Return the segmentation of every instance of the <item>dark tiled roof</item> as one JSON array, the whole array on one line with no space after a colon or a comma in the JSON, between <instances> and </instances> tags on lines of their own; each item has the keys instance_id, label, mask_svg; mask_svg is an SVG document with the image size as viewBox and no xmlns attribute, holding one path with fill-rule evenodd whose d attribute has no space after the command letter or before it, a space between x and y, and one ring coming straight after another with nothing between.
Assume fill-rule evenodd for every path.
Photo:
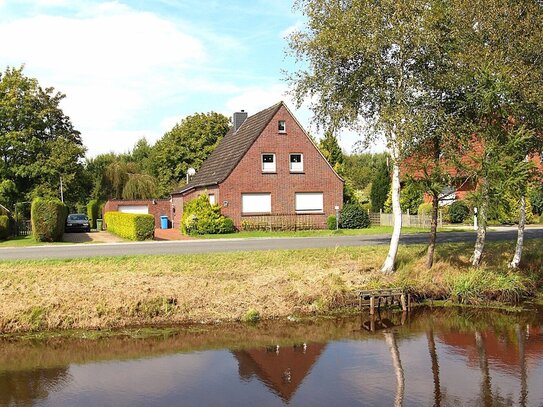
<instances>
[{"instance_id":1,"label":"dark tiled roof","mask_svg":"<svg viewBox=\"0 0 543 407\"><path fill-rule=\"evenodd\" d=\"M274 105L251 116L246 119L236 132L231 128L200 168L189 184L172 194L177 194L185 192L194 188L215 185L225 180L237 165L283 104L283 101Z\"/></svg>"}]
</instances>

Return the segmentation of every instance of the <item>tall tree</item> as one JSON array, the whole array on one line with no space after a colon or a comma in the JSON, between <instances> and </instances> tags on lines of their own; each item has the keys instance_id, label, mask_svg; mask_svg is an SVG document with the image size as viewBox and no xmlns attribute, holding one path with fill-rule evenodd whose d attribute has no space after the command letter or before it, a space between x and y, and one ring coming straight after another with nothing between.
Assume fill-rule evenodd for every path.
<instances>
[{"instance_id":1,"label":"tall tree","mask_svg":"<svg viewBox=\"0 0 543 407\"><path fill-rule=\"evenodd\" d=\"M74 203L80 198L82 177L84 151L80 134L73 126L68 116L65 115L59 105L65 96L51 88L42 88L36 79L25 76L22 68L7 68L0 76L0 178L14 182L17 191L15 200L27 200L37 195L59 196L60 177L62 177L67 200Z\"/></svg>"},{"instance_id":2,"label":"tall tree","mask_svg":"<svg viewBox=\"0 0 543 407\"><path fill-rule=\"evenodd\" d=\"M371 186L370 197L372 211L377 212L383 209L389 193L390 189L390 172L386 161L383 161L379 167L372 180Z\"/></svg>"},{"instance_id":3,"label":"tall tree","mask_svg":"<svg viewBox=\"0 0 543 407\"><path fill-rule=\"evenodd\" d=\"M400 164L402 153L420 134L420 118L417 104L421 91L421 62L425 57L424 46L427 34L424 30L424 20L429 10L428 1L422 0L369 2L364 0L349 0L340 2L329 0L301 0L300 4L308 22L305 30L293 34L290 39L290 46L298 60L307 62L308 68L300 70L289 77L294 97L299 105L309 96L313 101L311 105L316 121L328 128L360 128L361 120L373 129L373 135L384 134L392 163L392 196L394 219L394 227L388 254L382 268L383 273L394 272L401 228L400 189Z\"/></svg>"},{"instance_id":4,"label":"tall tree","mask_svg":"<svg viewBox=\"0 0 543 407\"><path fill-rule=\"evenodd\" d=\"M191 167L198 169L229 129L229 119L222 114L212 112L208 113L197 113L187 117L177 124L158 141L152 149L151 158L153 165L153 174L159 181L159 195L166 196L182 183L186 176L187 170Z\"/></svg>"}]
</instances>

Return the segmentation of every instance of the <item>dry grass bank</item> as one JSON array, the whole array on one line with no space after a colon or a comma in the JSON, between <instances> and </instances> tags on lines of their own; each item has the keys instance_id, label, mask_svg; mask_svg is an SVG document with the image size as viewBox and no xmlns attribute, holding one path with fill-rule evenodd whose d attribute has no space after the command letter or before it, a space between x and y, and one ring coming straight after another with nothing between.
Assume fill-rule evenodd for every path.
<instances>
[{"instance_id":1,"label":"dry grass bank","mask_svg":"<svg viewBox=\"0 0 543 407\"><path fill-rule=\"evenodd\" d=\"M419 297L452 298L467 302L510 299L535 293L543 284L543 240L527 240L522 273L510 273L506 266L513 249L513 243L489 243L484 267L478 271L469 268L468 259L472 245L458 244L441 245L438 250L438 261L431 272L424 269L424 246L402 247L399 253L399 271L393 276L382 276L379 267L386 253L386 247L317 249L175 256L147 256L58 261L0 262L0 331L5 332L52 329L97 328L235 320L243 317L252 308L264 318L283 317L294 314L322 313L345 303L355 289L394 286L406 287Z\"/></svg>"}]
</instances>

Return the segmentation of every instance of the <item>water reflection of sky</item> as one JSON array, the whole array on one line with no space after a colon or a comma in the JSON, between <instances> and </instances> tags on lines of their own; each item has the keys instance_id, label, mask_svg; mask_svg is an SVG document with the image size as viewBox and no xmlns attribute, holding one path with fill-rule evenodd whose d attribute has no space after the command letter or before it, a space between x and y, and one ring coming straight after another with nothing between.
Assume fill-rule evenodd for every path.
<instances>
[{"instance_id":1,"label":"water reflection of sky","mask_svg":"<svg viewBox=\"0 0 543 407\"><path fill-rule=\"evenodd\" d=\"M0 402L7 405L32 404L47 406L174 406L276 406L280 405L299 406L393 406L399 390L391 343L385 340L385 331L378 331L368 335L358 335L346 329L344 339L276 346L259 346L252 348L201 351L190 353L173 353L123 361L87 362L69 364L63 368L0 372L0 389L14 394L0 397ZM412 331L397 327L392 336L404 377L403 406L486 406L539 406L543 404L543 338L539 326L532 329L512 325L505 333L494 334L491 329L476 333L468 330L438 329L431 330L422 328ZM42 381L42 390L27 394L24 389L37 388ZM435 363L432 367L431 344L435 344ZM439 405L435 398L436 390L440 396ZM521 397L527 388L527 397Z\"/></svg>"}]
</instances>

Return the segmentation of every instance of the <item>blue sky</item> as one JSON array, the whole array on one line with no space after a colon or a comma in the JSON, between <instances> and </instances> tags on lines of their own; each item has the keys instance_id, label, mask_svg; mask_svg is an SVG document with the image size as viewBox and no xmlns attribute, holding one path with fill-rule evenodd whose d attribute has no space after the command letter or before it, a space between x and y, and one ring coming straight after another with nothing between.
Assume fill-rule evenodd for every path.
<instances>
[{"instance_id":1,"label":"blue sky","mask_svg":"<svg viewBox=\"0 0 543 407\"><path fill-rule=\"evenodd\" d=\"M61 0L0 0L0 67L25 65L25 75L36 77L43 87L51 86L67 95L61 106L82 135L89 156L109 151L124 152L129 150L139 138L145 137L152 143L184 117L193 113L215 111L231 116L233 111L244 109L251 114L284 99L306 129L318 136L310 123L311 115L306 106L296 109L286 93L288 89L282 70L295 70L294 60L286 56L287 44L284 36L303 25L303 16L292 8L292 2L287 0L218 1L174 0L123 1ZM358 137L350 132L340 135L340 144L349 151Z\"/></svg>"}]
</instances>

